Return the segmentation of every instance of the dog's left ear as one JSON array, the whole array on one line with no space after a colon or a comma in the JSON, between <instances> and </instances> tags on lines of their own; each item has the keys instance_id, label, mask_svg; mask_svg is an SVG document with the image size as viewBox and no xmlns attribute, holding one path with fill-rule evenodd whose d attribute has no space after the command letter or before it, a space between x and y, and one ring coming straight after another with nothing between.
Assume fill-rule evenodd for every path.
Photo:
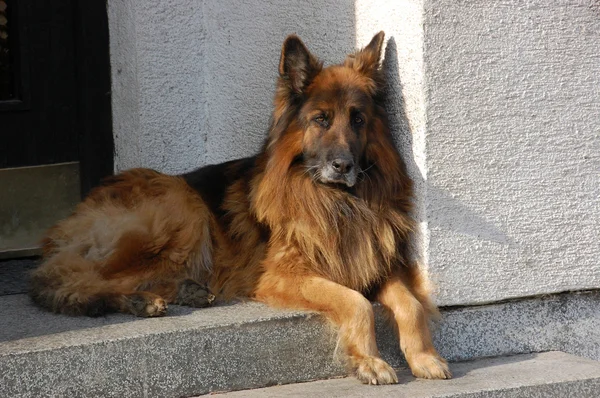
<instances>
[{"instance_id":1,"label":"dog's left ear","mask_svg":"<svg viewBox=\"0 0 600 398\"><path fill-rule=\"evenodd\" d=\"M378 70L385 34L383 31L381 31L375 35L367 46L355 53L348 55L344 62L344 66L350 67L363 74L369 77L373 77Z\"/></svg>"},{"instance_id":2,"label":"dog's left ear","mask_svg":"<svg viewBox=\"0 0 600 398\"><path fill-rule=\"evenodd\" d=\"M291 35L287 37L282 46L281 56L279 66L279 71L282 81L286 83L292 93L297 94L301 94L306 88L312 80L322 69L322 63L314 56L310 52L297 35Z\"/></svg>"}]
</instances>

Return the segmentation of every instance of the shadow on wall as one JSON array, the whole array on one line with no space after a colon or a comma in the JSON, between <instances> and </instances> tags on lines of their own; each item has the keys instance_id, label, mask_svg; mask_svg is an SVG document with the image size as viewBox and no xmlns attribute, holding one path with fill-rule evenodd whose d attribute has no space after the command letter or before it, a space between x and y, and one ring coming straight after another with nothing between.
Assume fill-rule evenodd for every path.
<instances>
[{"instance_id":1,"label":"shadow on wall","mask_svg":"<svg viewBox=\"0 0 600 398\"><path fill-rule=\"evenodd\" d=\"M472 210L468 205L453 197L452 193L431 185L423 175L416 162L413 150L413 136L407 116L398 60L398 50L394 37L389 37L385 51L385 55L382 66L386 79L386 108L388 112L390 128L406 164L408 174L413 178L415 186L415 196L422 196L415 201L429 207L431 202L428 198L435 198L437 203L443 203L444 208L434 212L438 217L429 219L427 215L433 213L425 209L417 209L415 216L418 222L427 221L429 229L436 228L455 231L461 234L476 236L481 239L502 244L511 245L516 243L494 224Z\"/></svg>"}]
</instances>

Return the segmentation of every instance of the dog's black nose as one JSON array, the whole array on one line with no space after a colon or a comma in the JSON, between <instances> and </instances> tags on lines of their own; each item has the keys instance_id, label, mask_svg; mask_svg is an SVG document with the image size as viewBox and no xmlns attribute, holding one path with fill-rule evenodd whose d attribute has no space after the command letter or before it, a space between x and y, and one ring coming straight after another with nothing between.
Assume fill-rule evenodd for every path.
<instances>
[{"instance_id":1,"label":"dog's black nose","mask_svg":"<svg viewBox=\"0 0 600 398\"><path fill-rule=\"evenodd\" d=\"M331 161L331 165L333 169L337 172L341 174L345 174L349 172L354 166L354 161L351 159L338 158Z\"/></svg>"}]
</instances>

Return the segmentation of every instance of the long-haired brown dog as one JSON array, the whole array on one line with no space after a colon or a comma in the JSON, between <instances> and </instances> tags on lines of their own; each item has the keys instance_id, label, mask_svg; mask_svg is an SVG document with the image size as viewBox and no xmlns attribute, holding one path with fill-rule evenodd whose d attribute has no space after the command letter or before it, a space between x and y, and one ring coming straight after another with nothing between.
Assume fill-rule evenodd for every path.
<instances>
[{"instance_id":1,"label":"long-haired brown dog","mask_svg":"<svg viewBox=\"0 0 600 398\"><path fill-rule=\"evenodd\" d=\"M358 378L366 384L397 383L396 372L380 358L375 339L373 309L367 296L380 302L396 322L401 348L415 376L427 378L450 378L447 364L435 351L428 327L428 316L435 311L420 272L409 260L407 242L415 221L411 218L411 182L390 134L383 104L383 78L379 65L384 35L382 31L363 49L347 57L343 64L324 68L296 36L287 37L282 48L272 122L263 150L257 156L206 167L181 176L169 176L147 169L129 170L108 179L78 206L73 215L49 230L44 246L45 261L32 275L31 297L38 304L58 313L97 315L113 310L144 316L164 316L168 303L204 307L216 297L248 297L275 306L320 311L339 328L339 339Z\"/></svg>"}]
</instances>

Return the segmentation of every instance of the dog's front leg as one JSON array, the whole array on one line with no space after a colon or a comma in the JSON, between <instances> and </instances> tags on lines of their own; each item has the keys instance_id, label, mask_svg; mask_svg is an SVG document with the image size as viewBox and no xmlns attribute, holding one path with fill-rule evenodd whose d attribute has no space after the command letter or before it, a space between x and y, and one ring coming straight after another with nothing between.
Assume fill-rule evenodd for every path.
<instances>
[{"instance_id":1,"label":"dog's front leg","mask_svg":"<svg viewBox=\"0 0 600 398\"><path fill-rule=\"evenodd\" d=\"M428 325L428 319L426 309L399 277L393 277L383 284L377 295L377 299L387 310L391 311L397 324L400 341L400 346L413 373L416 377L432 379L446 379L451 377L446 361L440 357L433 345Z\"/></svg>"},{"instance_id":2,"label":"dog's front leg","mask_svg":"<svg viewBox=\"0 0 600 398\"><path fill-rule=\"evenodd\" d=\"M257 299L270 305L280 307L304 309L321 312L339 328L339 340L348 355L351 365L356 373L357 378L365 384L390 384L398 382L396 372L384 361L380 358L375 339L374 320L372 305L363 295L356 291L318 276L296 275L285 275L274 272L267 272L262 277L256 295Z\"/></svg>"}]
</instances>

